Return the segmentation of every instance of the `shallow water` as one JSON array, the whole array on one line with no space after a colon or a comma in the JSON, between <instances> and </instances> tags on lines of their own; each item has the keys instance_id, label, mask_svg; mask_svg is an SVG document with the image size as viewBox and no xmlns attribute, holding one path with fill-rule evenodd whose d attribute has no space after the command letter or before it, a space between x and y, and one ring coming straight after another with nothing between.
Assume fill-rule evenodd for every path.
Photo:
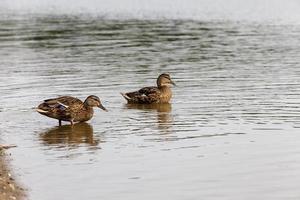
<instances>
[{"instance_id":1,"label":"shallow water","mask_svg":"<svg viewBox=\"0 0 300 200\"><path fill-rule=\"evenodd\" d=\"M74 199L224 199L299 199L300 163L300 110L299 106L300 92L300 73L299 62L300 26L269 23L248 23L224 21L164 20L114 20L76 15L6 15L0 19L0 95L0 136L8 143L17 144L17 148L9 150L13 158L12 163L22 183L29 188L29 196L31 200ZM96 111L93 119L87 123L77 124L72 128L68 125L58 127L57 121L38 114L32 109L44 99L64 95L71 95L83 99L91 94L99 95L109 112ZM171 104L156 106L139 106L127 105L119 92L135 90L143 86L154 85L157 75L163 72L169 72L178 86L173 88L174 95Z\"/></svg>"}]
</instances>

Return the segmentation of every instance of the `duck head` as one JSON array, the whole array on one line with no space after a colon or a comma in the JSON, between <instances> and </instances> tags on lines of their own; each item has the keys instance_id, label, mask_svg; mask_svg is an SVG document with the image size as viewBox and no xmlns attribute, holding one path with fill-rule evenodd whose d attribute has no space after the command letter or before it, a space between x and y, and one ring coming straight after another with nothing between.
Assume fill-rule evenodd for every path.
<instances>
[{"instance_id":1,"label":"duck head","mask_svg":"<svg viewBox=\"0 0 300 200\"><path fill-rule=\"evenodd\" d=\"M175 85L175 84L171 79L170 75L165 73L161 74L157 79L157 86L160 87L165 86L170 87L172 85L176 86Z\"/></svg>"},{"instance_id":2,"label":"duck head","mask_svg":"<svg viewBox=\"0 0 300 200\"><path fill-rule=\"evenodd\" d=\"M98 97L94 95L91 95L87 97L84 103L86 105L92 107L98 107L102 109L107 112L108 111L102 104L99 97Z\"/></svg>"}]
</instances>

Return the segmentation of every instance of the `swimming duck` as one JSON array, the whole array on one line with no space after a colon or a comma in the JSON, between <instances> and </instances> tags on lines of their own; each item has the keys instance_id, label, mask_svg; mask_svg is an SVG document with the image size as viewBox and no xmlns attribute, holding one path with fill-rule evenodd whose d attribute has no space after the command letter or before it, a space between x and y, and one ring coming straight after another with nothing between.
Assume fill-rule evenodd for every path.
<instances>
[{"instance_id":1,"label":"swimming duck","mask_svg":"<svg viewBox=\"0 0 300 200\"><path fill-rule=\"evenodd\" d=\"M63 96L56 98L44 100L44 102L40 104L36 110L41 114L51 118L58 119L59 121L59 126L61 126L61 122L64 121L69 121L72 126L74 122L82 122L90 120L93 116L94 110L93 112L93 107L98 107L104 110L104 112L108 110L102 105L100 99L96 96L92 95L87 97L85 101L83 103L80 99L69 96Z\"/></svg>"},{"instance_id":2,"label":"swimming duck","mask_svg":"<svg viewBox=\"0 0 300 200\"><path fill-rule=\"evenodd\" d=\"M137 91L126 93L121 93L121 94L128 102L129 103L143 104L162 103L168 103L170 100L172 96L172 92L170 88L171 85L175 85L175 84L171 79L169 74L163 73L157 79L157 87L145 87Z\"/></svg>"}]
</instances>

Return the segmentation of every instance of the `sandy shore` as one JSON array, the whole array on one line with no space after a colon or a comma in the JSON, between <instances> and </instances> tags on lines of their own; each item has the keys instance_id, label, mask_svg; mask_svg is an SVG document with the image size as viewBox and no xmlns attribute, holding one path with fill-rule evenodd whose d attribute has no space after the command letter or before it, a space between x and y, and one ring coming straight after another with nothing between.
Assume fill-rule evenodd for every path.
<instances>
[{"instance_id":1,"label":"sandy shore","mask_svg":"<svg viewBox=\"0 0 300 200\"><path fill-rule=\"evenodd\" d=\"M0 150L0 199L3 200L21 200L26 199L25 192L23 188L17 182L11 172L8 166L9 162L9 158L10 156L8 152L7 154L7 150L1 149Z\"/></svg>"}]
</instances>

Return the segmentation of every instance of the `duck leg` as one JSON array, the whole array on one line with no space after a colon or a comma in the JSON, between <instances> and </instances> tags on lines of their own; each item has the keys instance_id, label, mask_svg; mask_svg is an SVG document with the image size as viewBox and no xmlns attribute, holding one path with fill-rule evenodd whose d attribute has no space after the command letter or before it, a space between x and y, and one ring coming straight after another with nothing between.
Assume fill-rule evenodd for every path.
<instances>
[{"instance_id":1,"label":"duck leg","mask_svg":"<svg viewBox=\"0 0 300 200\"><path fill-rule=\"evenodd\" d=\"M59 126L63 125L62 124L61 120L59 120Z\"/></svg>"},{"instance_id":2,"label":"duck leg","mask_svg":"<svg viewBox=\"0 0 300 200\"><path fill-rule=\"evenodd\" d=\"M73 120L70 120L71 126L73 126L74 125Z\"/></svg>"}]
</instances>

